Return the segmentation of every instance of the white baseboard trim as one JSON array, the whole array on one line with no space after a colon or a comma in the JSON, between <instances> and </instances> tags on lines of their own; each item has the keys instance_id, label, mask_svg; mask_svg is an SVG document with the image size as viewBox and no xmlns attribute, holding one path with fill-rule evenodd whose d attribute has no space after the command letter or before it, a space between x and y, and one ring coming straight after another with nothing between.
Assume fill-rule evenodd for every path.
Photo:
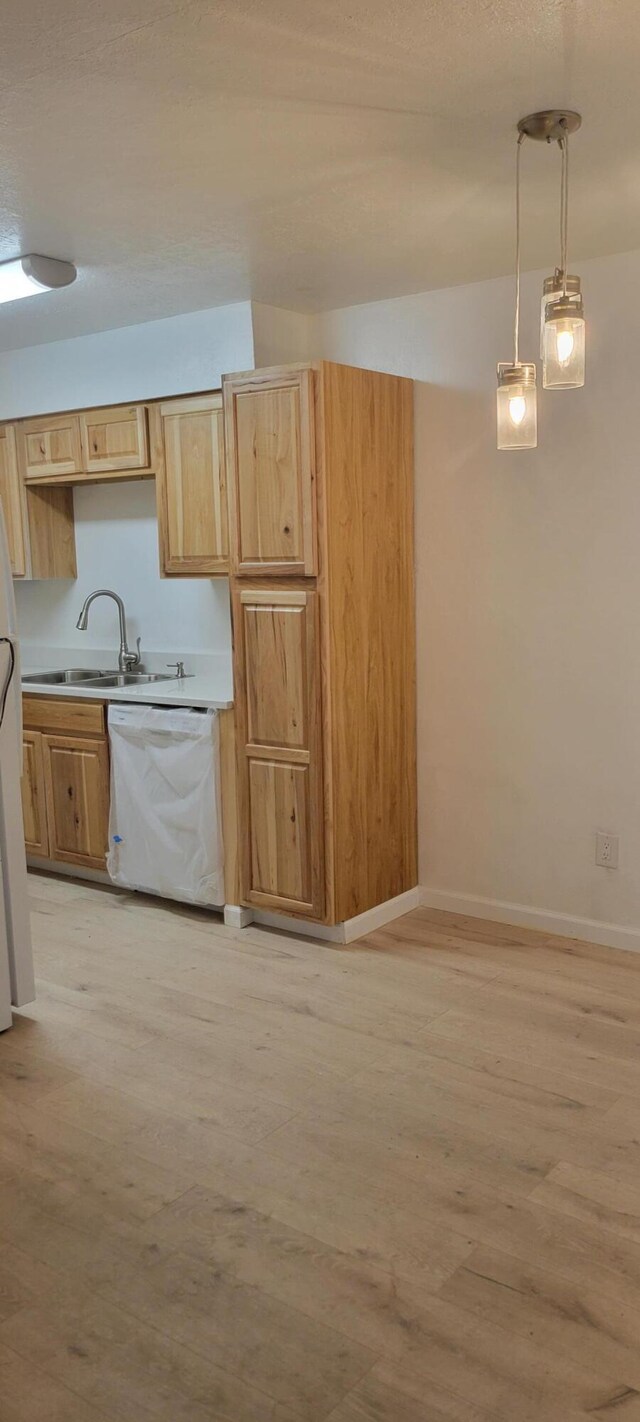
<instances>
[{"instance_id":1,"label":"white baseboard trim","mask_svg":"<svg viewBox=\"0 0 640 1422\"><path fill-rule=\"evenodd\" d=\"M420 890L417 886L350 919L334 925L321 924L261 909L253 909L253 918L256 923L324 941L342 944L350 943L379 928L418 907L421 901Z\"/></svg>"},{"instance_id":2,"label":"white baseboard trim","mask_svg":"<svg viewBox=\"0 0 640 1422\"><path fill-rule=\"evenodd\" d=\"M420 888L416 886L411 889L344 922L345 937L344 942L349 943L370 933L418 907L421 901Z\"/></svg>"},{"instance_id":3,"label":"white baseboard trim","mask_svg":"<svg viewBox=\"0 0 640 1422\"><path fill-rule=\"evenodd\" d=\"M224 924L229 927L240 929L248 926L254 919L254 914L253 910L234 904L225 904L223 914Z\"/></svg>"},{"instance_id":4,"label":"white baseboard trim","mask_svg":"<svg viewBox=\"0 0 640 1422\"><path fill-rule=\"evenodd\" d=\"M285 914L256 908L252 910L253 922L259 925L302 936L335 943L344 943L344 924L328 925L317 923Z\"/></svg>"},{"instance_id":5,"label":"white baseboard trim","mask_svg":"<svg viewBox=\"0 0 640 1422\"><path fill-rule=\"evenodd\" d=\"M620 925L514 903L469 895L465 893L420 886L420 902L422 906L491 921L495 921L538 930L545 933L579 939L599 945L640 952L640 931Z\"/></svg>"}]
</instances>

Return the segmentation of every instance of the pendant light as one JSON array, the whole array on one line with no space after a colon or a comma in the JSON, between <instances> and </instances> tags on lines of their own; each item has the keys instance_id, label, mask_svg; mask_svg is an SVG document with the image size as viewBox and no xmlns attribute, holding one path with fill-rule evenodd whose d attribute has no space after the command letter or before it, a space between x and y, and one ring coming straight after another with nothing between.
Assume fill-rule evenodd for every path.
<instances>
[{"instance_id":1,"label":"pendant light","mask_svg":"<svg viewBox=\"0 0 640 1422\"><path fill-rule=\"evenodd\" d=\"M543 388L569 389L582 387L585 382L585 323L580 278L567 273L569 151L567 132L558 140L562 157L561 180L561 264L552 278L546 278L543 288L544 317L542 327Z\"/></svg>"},{"instance_id":2,"label":"pendant light","mask_svg":"<svg viewBox=\"0 0 640 1422\"><path fill-rule=\"evenodd\" d=\"M547 110L532 114L520 120L518 127L520 133L530 138L548 143L557 142L561 155L560 227L560 265L551 277L546 278L543 285L541 316L541 356L543 364L543 387L547 389L567 389L583 387L585 380L585 323L580 278L569 273L567 264L569 171L569 136L581 127L581 115L570 110Z\"/></svg>"},{"instance_id":3,"label":"pendant light","mask_svg":"<svg viewBox=\"0 0 640 1422\"><path fill-rule=\"evenodd\" d=\"M519 131L516 152L516 259L514 341L514 362L499 362L497 369L498 386L497 393L497 445L500 450L513 450L537 447L537 397L535 364L519 362L520 272L520 152L524 133Z\"/></svg>"}]
</instances>

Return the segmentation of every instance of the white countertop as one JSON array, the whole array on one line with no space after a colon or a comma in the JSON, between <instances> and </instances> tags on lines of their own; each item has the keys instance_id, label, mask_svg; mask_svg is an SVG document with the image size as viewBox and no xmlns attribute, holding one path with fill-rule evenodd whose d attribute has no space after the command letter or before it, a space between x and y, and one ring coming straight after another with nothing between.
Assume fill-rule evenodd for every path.
<instances>
[{"instance_id":1,"label":"white countertop","mask_svg":"<svg viewBox=\"0 0 640 1422\"><path fill-rule=\"evenodd\" d=\"M233 707L233 689L230 676L224 672L211 672L160 682L148 683L122 688L106 687L102 690L98 687L86 687L83 683L61 684L22 682L23 693L69 698L183 707L221 710ZM29 676L42 668L29 669Z\"/></svg>"}]
</instances>

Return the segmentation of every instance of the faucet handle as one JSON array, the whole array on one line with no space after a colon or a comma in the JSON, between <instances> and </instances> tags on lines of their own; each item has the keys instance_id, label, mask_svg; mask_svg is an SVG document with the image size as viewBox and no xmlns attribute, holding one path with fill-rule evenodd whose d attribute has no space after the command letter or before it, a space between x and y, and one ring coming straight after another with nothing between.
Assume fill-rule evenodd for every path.
<instances>
[{"instance_id":1,"label":"faucet handle","mask_svg":"<svg viewBox=\"0 0 640 1422\"><path fill-rule=\"evenodd\" d=\"M176 668L176 677L182 680L185 676L184 661L179 660L174 663L168 663L166 664L168 668Z\"/></svg>"},{"instance_id":2,"label":"faucet handle","mask_svg":"<svg viewBox=\"0 0 640 1422\"><path fill-rule=\"evenodd\" d=\"M140 665L141 659L141 639L139 636L136 640L137 651L135 652L126 651L124 654L124 659L128 668L133 668Z\"/></svg>"}]
</instances>

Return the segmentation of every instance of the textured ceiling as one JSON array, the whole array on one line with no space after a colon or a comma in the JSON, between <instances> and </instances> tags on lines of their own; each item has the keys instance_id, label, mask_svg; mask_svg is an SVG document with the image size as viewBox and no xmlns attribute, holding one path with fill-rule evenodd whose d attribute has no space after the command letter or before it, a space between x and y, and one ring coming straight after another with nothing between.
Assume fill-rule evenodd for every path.
<instances>
[{"instance_id":1,"label":"textured ceiling","mask_svg":"<svg viewBox=\"0 0 640 1422\"><path fill-rule=\"evenodd\" d=\"M111 0L5 0L0 55L0 258L31 251L75 259L82 273L74 288L0 309L0 348L9 348L249 298L301 310L325 309L505 273L512 266L513 128L519 114L548 105L576 107L584 114L584 127L572 142L571 248L575 259L640 246L640 2L634 0L370 0ZM529 143L523 155L524 263L549 266L556 258L558 151Z\"/></svg>"}]
</instances>

